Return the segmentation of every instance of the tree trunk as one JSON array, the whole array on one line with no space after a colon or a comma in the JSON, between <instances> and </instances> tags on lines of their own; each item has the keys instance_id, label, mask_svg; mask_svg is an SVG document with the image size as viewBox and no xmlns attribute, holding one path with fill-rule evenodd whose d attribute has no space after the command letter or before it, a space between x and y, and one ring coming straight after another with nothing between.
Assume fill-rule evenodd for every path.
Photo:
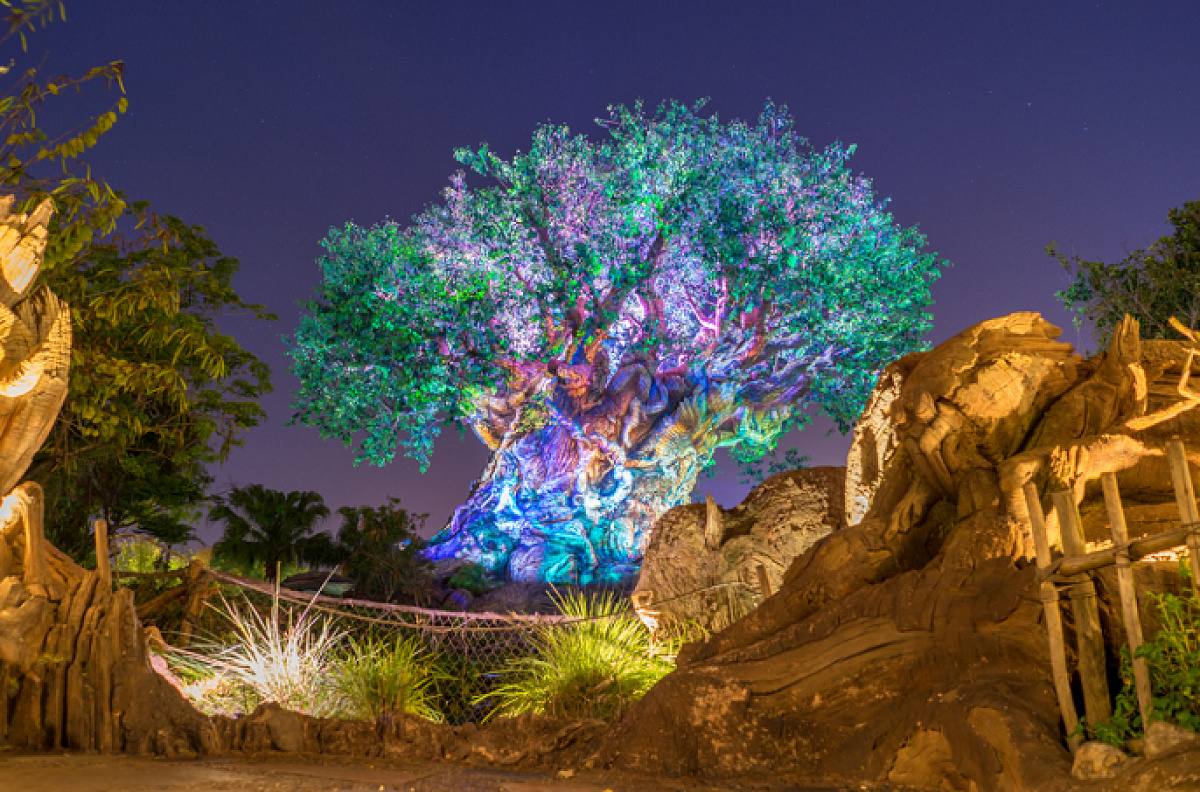
<instances>
[{"instance_id":1,"label":"tree trunk","mask_svg":"<svg viewBox=\"0 0 1200 792\"><path fill-rule=\"evenodd\" d=\"M655 519L688 499L699 470L695 451L689 447L672 459L614 459L603 438L580 436L558 424L531 429L519 428L504 438L465 504L457 509L448 526L432 540L427 555L436 560L457 558L483 565L491 575L521 582L546 581L567 583L614 582L636 575Z\"/></svg>"},{"instance_id":2,"label":"tree trunk","mask_svg":"<svg viewBox=\"0 0 1200 792\"><path fill-rule=\"evenodd\" d=\"M747 422L767 430L778 429L782 419L773 413L766 417L739 403L731 388L690 375L654 375L644 362L623 365L609 381L605 364L598 362L591 366L559 367L553 374L527 379L524 387L482 400L475 423L476 432L493 450L493 456L469 497L425 551L435 561L479 563L493 576L521 582L544 581L569 583L616 582L636 575L655 520L669 509L685 502L716 448L743 439ZM588 376L607 385L588 385Z\"/></svg>"}]
</instances>

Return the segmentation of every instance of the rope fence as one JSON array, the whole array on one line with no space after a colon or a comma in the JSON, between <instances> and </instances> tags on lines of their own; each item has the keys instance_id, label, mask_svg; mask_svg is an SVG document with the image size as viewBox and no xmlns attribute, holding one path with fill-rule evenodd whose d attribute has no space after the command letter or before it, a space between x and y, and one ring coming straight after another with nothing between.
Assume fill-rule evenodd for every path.
<instances>
[{"instance_id":1,"label":"rope fence","mask_svg":"<svg viewBox=\"0 0 1200 792\"><path fill-rule=\"evenodd\" d=\"M489 711L486 703L480 703L498 683L509 662L537 654L536 632L548 629L563 629L612 616L575 617L566 615L452 611L303 592L234 573L203 567L194 559L185 567L158 572L113 571L113 578L149 582L179 579L178 585L170 587L143 605L148 609L183 600L184 621L180 636L185 644L200 633L200 617L217 584L237 589L252 607L264 614L275 601L302 607L346 624L352 633L374 632L406 639L414 636L436 659L443 673L436 686L443 714L452 725L481 721ZM738 580L706 586L647 604L651 609L712 591L744 587L757 591L758 587ZM147 537L135 537L159 546L161 552L187 559Z\"/></svg>"}]
</instances>

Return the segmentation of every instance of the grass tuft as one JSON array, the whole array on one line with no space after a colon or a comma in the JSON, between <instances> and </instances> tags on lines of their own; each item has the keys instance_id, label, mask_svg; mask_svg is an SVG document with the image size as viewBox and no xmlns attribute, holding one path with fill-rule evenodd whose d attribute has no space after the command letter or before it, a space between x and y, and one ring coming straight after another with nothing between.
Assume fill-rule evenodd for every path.
<instances>
[{"instance_id":1,"label":"grass tuft","mask_svg":"<svg viewBox=\"0 0 1200 792\"><path fill-rule=\"evenodd\" d=\"M210 708L219 710L231 706L242 708L229 714L246 711L261 702L273 701L286 708L316 717L335 717L347 708L339 686L330 684L337 668L337 653L345 634L325 618L318 618L307 608L297 615L291 608L282 608L276 595L267 616L247 604L241 607L222 597L220 609L229 622L233 643L202 643L190 650L170 649L170 658L196 689L188 694L196 701L208 701Z\"/></svg>"},{"instance_id":2,"label":"grass tuft","mask_svg":"<svg viewBox=\"0 0 1200 792\"><path fill-rule=\"evenodd\" d=\"M477 700L494 706L488 717L510 717L530 712L565 718L596 718L608 720L645 694L656 682L673 668L672 663L653 655L648 631L626 603L610 592L589 598L578 592L560 594L555 590L554 600L564 615L582 620L566 626L549 624L537 629L533 637L534 648L529 656L512 660L504 667L501 684Z\"/></svg>"},{"instance_id":3,"label":"grass tuft","mask_svg":"<svg viewBox=\"0 0 1200 792\"><path fill-rule=\"evenodd\" d=\"M335 680L344 700L344 716L389 725L399 716L414 715L436 723L444 719L436 704L435 682L444 676L438 669L436 659L421 643L419 637L411 636L406 639L398 637L391 641L370 637L349 641L335 668Z\"/></svg>"}]
</instances>

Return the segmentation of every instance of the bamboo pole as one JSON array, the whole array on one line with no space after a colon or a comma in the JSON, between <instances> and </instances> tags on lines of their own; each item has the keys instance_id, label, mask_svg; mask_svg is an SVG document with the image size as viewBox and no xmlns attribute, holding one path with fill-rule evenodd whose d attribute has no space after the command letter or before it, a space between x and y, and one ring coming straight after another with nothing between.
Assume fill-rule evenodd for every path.
<instances>
[{"instance_id":1,"label":"bamboo pole","mask_svg":"<svg viewBox=\"0 0 1200 792\"><path fill-rule=\"evenodd\" d=\"M1044 610L1053 680L1067 735L1072 735L1076 730L1078 718L1070 686L1070 680L1066 664L1065 642L1059 605L1059 597L1056 585L1044 579L1040 584L1040 596ZM1038 570L1044 569L1050 565L1050 551L1044 519L1036 487L1031 481L1023 486L1036 552ZM1080 738L1076 736L1067 738L1072 752L1078 749Z\"/></svg>"},{"instance_id":2,"label":"bamboo pole","mask_svg":"<svg viewBox=\"0 0 1200 792\"><path fill-rule=\"evenodd\" d=\"M1094 582L1086 574L1068 588L1078 645L1079 668L1087 721L1092 725L1111 718L1111 705L1108 688L1103 636L1100 623ZM1081 523L1073 493L1069 490L1051 494L1061 527L1064 555L1071 556L1084 554L1085 545Z\"/></svg>"},{"instance_id":3,"label":"bamboo pole","mask_svg":"<svg viewBox=\"0 0 1200 792\"><path fill-rule=\"evenodd\" d=\"M1200 524L1200 514L1198 514L1192 480L1189 473L1185 449L1181 440L1177 436L1167 443L1167 455L1181 521L1183 528L1190 529L1186 539L1192 573L1191 578L1193 596L1200 602Z\"/></svg>"},{"instance_id":4,"label":"bamboo pole","mask_svg":"<svg viewBox=\"0 0 1200 792\"><path fill-rule=\"evenodd\" d=\"M769 577L764 565L758 564L756 568L760 592L763 600L769 598L772 594L771 586Z\"/></svg>"},{"instance_id":5,"label":"bamboo pole","mask_svg":"<svg viewBox=\"0 0 1200 792\"><path fill-rule=\"evenodd\" d=\"M198 631L200 620L204 605L204 600L208 586L203 574L204 570L200 562L195 559L190 559L183 582L187 589L187 598L183 610L183 619L180 631L180 645L185 646L190 644L193 637Z\"/></svg>"},{"instance_id":6,"label":"bamboo pole","mask_svg":"<svg viewBox=\"0 0 1200 792\"><path fill-rule=\"evenodd\" d=\"M1096 570L1116 563L1116 548L1108 548L1080 556L1060 559L1049 567L1047 571L1039 573L1039 577L1058 582L1065 582L1081 573ZM1180 528L1134 540L1128 543L1128 551L1132 562L1149 555L1171 549L1185 544L1190 529Z\"/></svg>"},{"instance_id":7,"label":"bamboo pole","mask_svg":"<svg viewBox=\"0 0 1200 792\"><path fill-rule=\"evenodd\" d=\"M93 523L97 563L97 567L100 577L100 586L106 591L112 592L111 564L107 531L107 522L103 519L97 519Z\"/></svg>"},{"instance_id":8,"label":"bamboo pole","mask_svg":"<svg viewBox=\"0 0 1200 792\"><path fill-rule=\"evenodd\" d=\"M1116 553L1116 570L1128 644L1133 664L1134 679L1142 723L1149 724L1152 707L1152 697L1148 669L1145 659L1136 656L1137 651L1144 641L1128 547L1128 532L1115 473L1102 473L1102 483L1105 502L1110 524L1110 530Z\"/></svg>"}]
</instances>

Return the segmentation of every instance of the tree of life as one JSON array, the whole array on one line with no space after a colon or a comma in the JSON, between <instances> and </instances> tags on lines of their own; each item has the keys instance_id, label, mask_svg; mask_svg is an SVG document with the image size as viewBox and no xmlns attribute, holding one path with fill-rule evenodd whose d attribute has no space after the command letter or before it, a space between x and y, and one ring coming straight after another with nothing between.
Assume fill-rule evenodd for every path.
<instances>
[{"instance_id":1,"label":"tree of life","mask_svg":"<svg viewBox=\"0 0 1200 792\"><path fill-rule=\"evenodd\" d=\"M600 143L550 124L536 130L529 151L503 160L485 145L454 154L475 176L454 175L440 204L430 206L405 229L392 222L332 230L323 243L324 282L301 322L291 355L302 384L295 418L347 443L359 440L359 459L384 465L400 447L425 465L441 426L471 427L493 454L464 504L425 551L434 560L456 558L482 564L491 575L519 581L615 581L636 572L655 518L689 498L698 474L723 446L744 463L772 452L782 435L824 411L844 430L854 422L881 366L914 349L929 326L930 286L941 266L917 230L900 227L873 194L870 182L846 168L854 148L835 144L819 152L796 134L786 108L768 103L756 123L722 121L674 101L649 114L642 106L610 108Z\"/></svg>"}]
</instances>

